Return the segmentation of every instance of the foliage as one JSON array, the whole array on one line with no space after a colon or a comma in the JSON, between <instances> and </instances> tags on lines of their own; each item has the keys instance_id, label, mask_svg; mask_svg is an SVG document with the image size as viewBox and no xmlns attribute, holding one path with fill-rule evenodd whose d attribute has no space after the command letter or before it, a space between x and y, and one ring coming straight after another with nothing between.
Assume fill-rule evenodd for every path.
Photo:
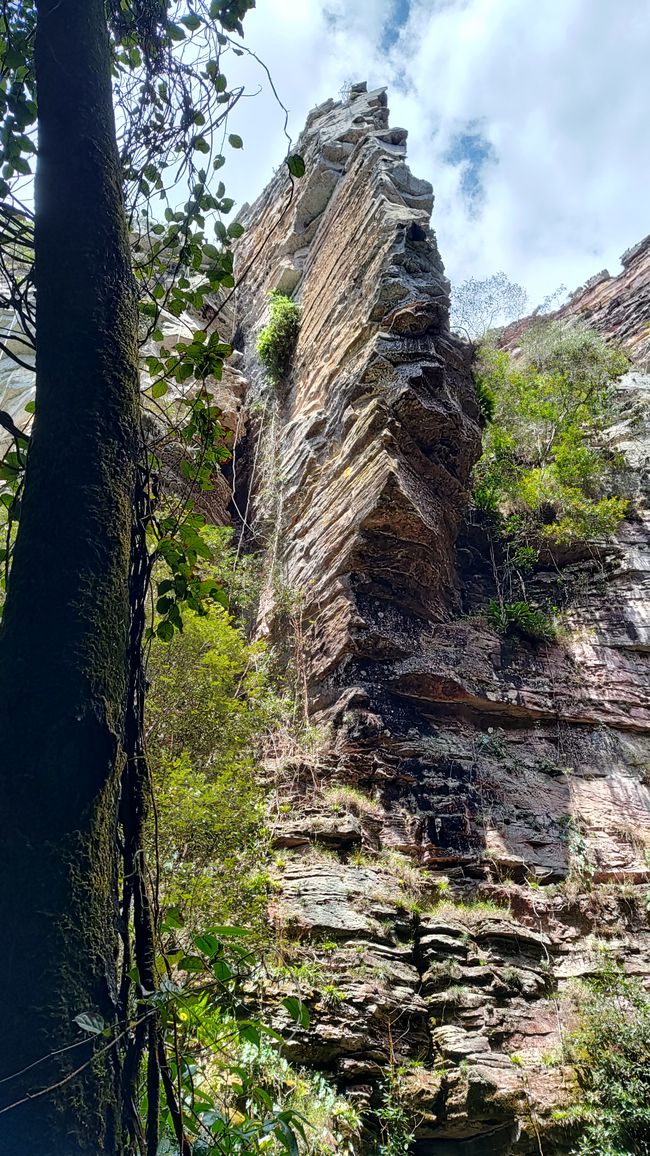
<instances>
[{"instance_id":1,"label":"foliage","mask_svg":"<svg viewBox=\"0 0 650 1156\"><path fill-rule=\"evenodd\" d=\"M262 571L263 563L261 555L245 553L239 544L235 546L233 529L229 527L207 526L203 536L211 551L210 573L224 592L227 600L227 608L239 624L249 624L254 618L259 601L262 582Z\"/></svg>"},{"instance_id":2,"label":"foliage","mask_svg":"<svg viewBox=\"0 0 650 1156\"><path fill-rule=\"evenodd\" d=\"M267 844L259 770L255 762L254 747L282 716L285 707L270 685L267 673L267 657L262 643L248 644L230 616L218 606L206 616L188 615L184 631L167 644L156 639L152 646L148 670L150 682L146 719L149 754L156 800L160 884L164 901L182 907L188 924L195 928L210 922L251 922L263 918L268 885L264 867Z\"/></svg>"},{"instance_id":3,"label":"foliage","mask_svg":"<svg viewBox=\"0 0 650 1156\"><path fill-rule=\"evenodd\" d=\"M607 453L598 436L611 412L610 384L626 370L625 356L609 348L597 334L580 326L541 321L529 329L522 342L521 359L515 362L507 352L485 344L481 349L474 371L478 390L491 390L496 398L492 422L486 430L483 453L474 473L474 499L477 507L497 517L503 533L517 548L536 549L540 544L559 545L610 534L624 515L627 500L606 491L615 485L616 461Z\"/></svg>"},{"instance_id":4,"label":"foliage","mask_svg":"<svg viewBox=\"0 0 650 1156\"><path fill-rule=\"evenodd\" d=\"M349 785L337 785L328 789L325 793L325 801L336 810L342 810L359 817L379 818L382 814L381 805L362 791Z\"/></svg>"},{"instance_id":5,"label":"foliage","mask_svg":"<svg viewBox=\"0 0 650 1156\"><path fill-rule=\"evenodd\" d=\"M437 903L426 911L427 917L434 917L442 920L451 919L471 927L485 918L494 918L507 919L511 917L510 908L490 900L470 900L466 902L462 901L444 900Z\"/></svg>"},{"instance_id":6,"label":"foliage","mask_svg":"<svg viewBox=\"0 0 650 1156\"><path fill-rule=\"evenodd\" d=\"M412 1122L400 1095L399 1075L392 1069L386 1078L382 1091L382 1104L373 1112L380 1126L380 1138L374 1150L375 1156L408 1156L414 1139Z\"/></svg>"},{"instance_id":7,"label":"foliage","mask_svg":"<svg viewBox=\"0 0 650 1156\"><path fill-rule=\"evenodd\" d=\"M163 951L160 957L161 984L155 993L143 992L139 1006L145 1014L154 1008L173 1060L162 1064L161 1145L157 1151L182 1156L191 1151L196 1156L248 1156L261 1151L298 1153L298 1137L307 1140L302 1116L278 1096L272 1097L255 1060L263 1047L266 1055L283 1041L280 1035L257 1018L252 1007L260 961L247 945L244 929L224 926L192 937L188 951L178 945L182 922L176 909L170 908L162 924ZM304 1020L303 1007L289 1013ZM146 1117L149 1102L145 1095L141 1114Z\"/></svg>"},{"instance_id":8,"label":"foliage","mask_svg":"<svg viewBox=\"0 0 650 1156\"><path fill-rule=\"evenodd\" d=\"M582 1136L575 1150L576 1156L646 1156L650 1151L650 1001L637 980L629 977L612 962L607 962L590 981L580 1011L581 1026L567 1040L568 1057L575 1067L580 1089L579 1100L566 1115L566 1119L583 1124Z\"/></svg>"},{"instance_id":9,"label":"foliage","mask_svg":"<svg viewBox=\"0 0 650 1156\"><path fill-rule=\"evenodd\" d=\"M232 244L245 232L240 222L225 223L235 204L215 175L226 163L224 144L237 151L244 146L240 135L228 131L228 121L244 91L229 86L225 70L231 57L245 53L242 22L255 0L195 0L189 12L175 0L151 0L133 5L122 0L110 0L106 7L111 40L112 72L127 219L132 239L133 270L137 286L144 365L143 404L159 421L145 467L149 481L148 540L155 561L163 560L171 574L160 578L158 635L167 640L179 629L184 609L196 610L218 594L214 584L206 587L197 573L197 557L205 556L205 522L193 499L195 492L212 490L214 476L230 455L210 384L220 379L231 348L215 327L220 307L212 304L235 290ZM0 331L0 348L30 372L35 341L33 285L33 219L28 207L36 148L33 139L37 110L33 72L34 4L7 0L0 13L0 160L2 167L0 217L0 305L13 315L5 332ZM4 457L0 488L11 507L11 522L5 538L7 573L14 541L10 526L18 520L27 435L11 446ZM183 504L151 501L152 491L165 492L159 481L170 446L186 485ZM304 174L304 159L293 153L286 161L291 183ZM187 193L185 202L178 196L179 187ZM167 394L171 404L160 404ZM182 318L180 327L169 323Z\"/></svg>"},{"instance_id":10,"label":"foliage","mask_svg":"<svg viewBox=\"0 0 650 1156\"><path fill-rule=\"evenodd\" d=\"M527 302L527 292L519 285L511 281L503 271L482 280L471 278L452 289L451 300L451 323L453 329L464 331L470 339L482 339L489 330L523 316Z\"/></svg>"},{"instance_id":11,"label":"foliage","mask_svg":"<svg viewBox=\"0 0 650 1156\"><path fill-rule=\"evenodd\" d=\"M298 1144L303 1156L329 1156L333 1152L346 1156L353 1156L358 1150L357 1144L361 1128L361 1116L349 1099L339 1094L322 1074L294 1068L269 1041L263 1040L259 1049L253 1052L249 1046L244 1049L240 1060L247 1066L251 1065L258 1081L267 1090L273 1101L296 1113L304 1122L304 1135Z\"/></svg>"},{"instance_id":12,"label":"foliage","mask_svg":"<svg viewBox=\"0 0 650 1156\"><path fill-rule=\"evenodd\" d=\"M300 307L288 297L277 289L270 293L270 320L260 333L257 342L257 352L273 385L277 386L284 380L290 371L300 326Z\"/></svg>"},{"instance_id":13,"label":"foliage","mask_svg":"<svg viewBox=\"0 0 650 1156\"><path fill-rule=\"evenodd\" d=\"M488 621L499 634L507 635L512 634L533 641L551 641L555 634L553 625L544 612L531 606L525 601L499 603L495 598L488 602L487 613Z\"/></svg>"},{"instance_id":14,"label":"foliage","mask_svg":"<svg viewBox=\"0 0 650 1156\"><path fill-rule=\"evenodd\" d=\"M475 383L477 397L481 414L484 420L488 422L493 420L496 407L496 393L483 381L477 381Z\"/></svg>"}]
</instances>

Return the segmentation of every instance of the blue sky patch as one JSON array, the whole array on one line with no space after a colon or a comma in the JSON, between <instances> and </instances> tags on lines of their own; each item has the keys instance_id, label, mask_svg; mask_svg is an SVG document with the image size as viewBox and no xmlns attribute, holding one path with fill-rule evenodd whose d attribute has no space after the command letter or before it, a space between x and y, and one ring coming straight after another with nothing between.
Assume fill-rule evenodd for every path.
<instances>
[{"instance_id":1,"label":"blue sky patch","mask_svg":"<svg viewBox=\"0 0 650 1156\"><path fill-rule=\"evenodd\" d=\"M381 51L388 51L398 41L401 30L409 19L411 0L394 0L390 15L383 28L380 44Z\"/></svg>"},{"instance_id":2,"label":"blue sky patch","mask_svg":"<svg viewBox=\"0 0 650 1156\"><path fill-rule=\"evenodd\" d=\"M445 162L454 166L463 166L460 184L461 192L468 201L476 201L480 198L482 190L482 173L487 164L496 161L496 153L493 146L481 132L478 122L474 121L468 123L463 131L458 132L453 138L443 158Z\"/></svg>"}]
</instances>

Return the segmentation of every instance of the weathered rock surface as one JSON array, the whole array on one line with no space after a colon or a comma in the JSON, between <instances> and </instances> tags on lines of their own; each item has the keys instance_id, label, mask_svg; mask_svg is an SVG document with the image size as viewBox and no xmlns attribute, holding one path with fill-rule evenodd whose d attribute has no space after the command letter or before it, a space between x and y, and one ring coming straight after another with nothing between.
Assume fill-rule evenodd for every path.
<instances>
[{"instance_id":1,"label":"weathered rock surface","mask_svg":"<svg viewBox=\"0 0 650 1156\"><path fill-rule=\"evenodd\" d=\"M622 255L621 262L623 268L620 274L613 276L605 269L592 277L572 294L566 304L552 315L561 319L577 317L609 339L621 346L640 369L650 370L650 331L647 326L650 313L650 234ZM515 344L517 335L527 323L528 318L506 327L504 336L506 344Z\"/></svg>"},{"instance_id":2,"label":"weathered rock surface","mask_svg":"<svg viewBox=\"0 0 650 1156\"><path fill-rule=\"evenodd\" d=\"M650 234L621 256L623 271L612 277L605 269L572 294L568 303L559 310L559 317L577 316L604 335L620 344L639 367L650 371L650 332L647 324L650 313Z\"/></svg>"},{"instance_id":3,"label":"weathered rock surface","mask_svg":"<svg viewBox=\"0 0 650 1156\"><path fill-rule=\"evenodd\" d=\"M487 541L465 517L469 474L479 452L479 415L465 346L448 332L448 287L429 225L432 190L405 167L405 131L389 127L384 90L368 93L356 86L347 102L323 104L311 114L299 145L308 173L294 188L283 170L242 218L248 231L239 245L235 341L247 379L250 432L239 465L248 540L265 554L268 579L259 622L278 644L289 637L311 717L328 735L317 757L288 774L273 838L282 855L273 915L295 956L322 969L301 994L313 1012L314 1030L292 1035L292 1055L321 1067L361 1100L375 1102L386 1066L402 1065L402 1091L413 1112L418 1154L567 1152L572 1139L553 1122L553 1110L571 1096L570 1074L562 1067L562 1040L573 1015L565 985L597 968L604 944L634 973L650 977L650 933L644 897L650 880L649 520L650 378L635 370L620 382L620 417L609 437L627 456L632 507L615 544L594 548L535 579L566 606L564 638L555 645L514 644L497 637L480 614L492 593ZM623 274L587 286L565 307L623 342L643 368L649 352L650 246L647 240L627 255ZM254 348L274 287L291 293L303 311L292 373L275 392L267 385ZM362 792L356 804L332 806L325 789L339 782Z\"/></svg>"}]
</instances>

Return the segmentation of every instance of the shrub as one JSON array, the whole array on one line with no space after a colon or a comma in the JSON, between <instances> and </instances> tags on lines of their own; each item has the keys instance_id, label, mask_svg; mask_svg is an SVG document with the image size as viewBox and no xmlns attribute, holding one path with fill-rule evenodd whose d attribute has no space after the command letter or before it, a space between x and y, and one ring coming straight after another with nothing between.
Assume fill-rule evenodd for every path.
<instances>
[{"instance_id":1,"label":"shrub","mask_svg":"<svg viewBox=\"0 0 650 1156\"><path fill-rule=\"evenodd\" d=\"M493 598L488 604L487 613L488 621L499 634L506 635L516 635L532 641L550 641L555 637L555 631L553 625L544 612L531 606L525 601L501 603Z\"/></svg>"},{"instance_id":2,"label":"shrub","mask_svg":"<svg viewBox=\"0 0 650 1156\"><path fill-rule=\"evenodd\" d=\"M414 1140L414 1121L404 1102L400 1081L399 1072L392 1069L384 1080L381 1105L374 1110L374 1115L379 1124L380 1136L373 1150L373 1156L408 1156Z\"/></svg>"},{"instance_id":3,"label":"shrub","mask_svg":"<svg viewBox=\"0 0 650 1156\"><path fill-rule=\"evenodd\" d=\"M299 331L301 310L298 305L277 289L270 294L270 321L260 333L257 342L257 352L266 370L268 377L272 384L277 386L286 378L290 371Z\"/></svg>"},{"instance_id":4,"label":"shrub","mask_svg":"<svg viewBox=\"0 0 650 1156\"><path fill-rule=\"evenodd\" d=\"M299 1153L298 1136L305 1144L304 1150L319 1156L338 1148L335 1144L310 1147L304 1124L311 1124L310 1108L315 1121L330 1126L326 1136L335 1140L351 1135L355 1119L352 1108L327 1086L303 1078L306 1091L299 1101L292 1086L292 1071L279 1054L282 1037L259 1020L249 1018L252 992L259 996L262 961L250 944L243 928L223 928L189 936L187 955L179 943L184 924L176 909L171 908L160 925L162 954L155 960L163 975L159 990L151 997L160 1009L162 1037L170 1056L171 1079L163 1077L160 1098L161 1138L155 1146L157 1156L179 1156L181 1151L201 1156L250 1156L254 1153ZM309 1027L309 1013L299 999L285 998L280 1007L304 1028ZM261 1061L268 1056L267 1065L283 1066L283 1079L275 1082L271 1098ZM142 1122L148 1121L150 1085L141 1083L139 1105ZM178 1135L181 1128L184 1137L179 1148ZM177 1119L182 1111L182 1126Z\"/></svg>"},{"instance_id":5,"label":"shrub","mask_svg":"<svg viewBox=\"0 0 650 1156\"><path fill-rule=\"evenodd\" d=\"M492 389L483 381L477 381L475 384L480 413L487 423L493 419L496 407L496 395Z\"/></svg>"},{"instance_id":6,"label":"shrub","mask_svg":"<svg viewBox=\"0 0 650 1156\"><path fill-rule=\"evenodd\" d=\"M147 737L157 810L157 845L162 901L183 907L189 927L263 919L266 905L266 878L263 867L267 843L264 819L264 802L252 744L272 727L284 708L268 683L265 650L260 644L249 645L226 611L216 607L207 617L188 615L184 631L166 644L154 639L150 656Z\"/></svg>"},{"instance_id":7,"label":"shrub","mask_svg":"<svg viewBox=\"0 0 650 1156\"><path fill-rule=\"evenodd\" d=\"M598 438L611 412L611 384L628 367L624 355L609 348L599 335L581 326L540 321L523 336L520 358L515 362L507 352L484 343L479 353L474 369L478 398L487 398L492 420L485 433L483 454L474 473L474 500L477 507L496 517L504 536L519 546L559 545L611 534L625 514L627 500L613 494L617 464Z\"/></svg>"},{"instance_id":8,"label":"shrub","mask_svg":"<svg viewBox=\"0 0 650 1156\"><path fill-rule=\"evenodd\" d=\"M644 1156L650 1152L650 1001L637 980L630 978L612 963L608 963L589 981L587 993L582 1003L580 1028L568 1038L568 1057L574 1066L580 1089L578 1101L567 1114L567 1118L583 1125L583 1133L574 1153L578 1156Z\"/></svg>"},{"instance_id":9,"label":"shrub","mask_svg":"<svg viewBox=\"0 0 650 1156\"><path fill-rule=\"evenodd\" d=\"M255 1076L260 1087L266 1091L274 1104L281 1103L284 1109L297 1114L304 1124L304 1139L298 1149L306 1156L327 1156L331 1153L352 1156L358 1151L362 1122L360 1113L351 1100L338 1093L324 1075L295 1067L288 1062L271 1043L263 1040L258 1048L246 1045L240 1052L240 1063ZM268 1148L260 1149L275 1154L286 1149L279 1146ZM287 1144L286 1152L298 1152Z\"/></svg>"}]
</instances>

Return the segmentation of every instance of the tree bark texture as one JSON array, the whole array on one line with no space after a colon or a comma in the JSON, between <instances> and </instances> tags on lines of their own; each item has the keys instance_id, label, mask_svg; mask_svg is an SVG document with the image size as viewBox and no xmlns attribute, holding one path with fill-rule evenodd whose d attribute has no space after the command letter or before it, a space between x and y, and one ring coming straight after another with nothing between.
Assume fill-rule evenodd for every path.
<instances>
[{"instance_id":1,"label":"tree bark texture","mask_svg":"<svg viewBox=\"0 0 650 1156\"><path fill-rule=\"evenodd\" d=\"M0 905L3 939L0 1068L0 1156L84 1156L123 1153L117 1049L108 1038L84 1036L73 1017L95 1010L116 1033L117 851L116 828L129 621L128 576L138 438L137 311L123 207L111 89L109 44L103 0L37 0L36 69L38 112L38 152L36 186L37 401L20 524L0 640L0 805L4 819L0 852Z\"/></svg>"}]
</instances>

